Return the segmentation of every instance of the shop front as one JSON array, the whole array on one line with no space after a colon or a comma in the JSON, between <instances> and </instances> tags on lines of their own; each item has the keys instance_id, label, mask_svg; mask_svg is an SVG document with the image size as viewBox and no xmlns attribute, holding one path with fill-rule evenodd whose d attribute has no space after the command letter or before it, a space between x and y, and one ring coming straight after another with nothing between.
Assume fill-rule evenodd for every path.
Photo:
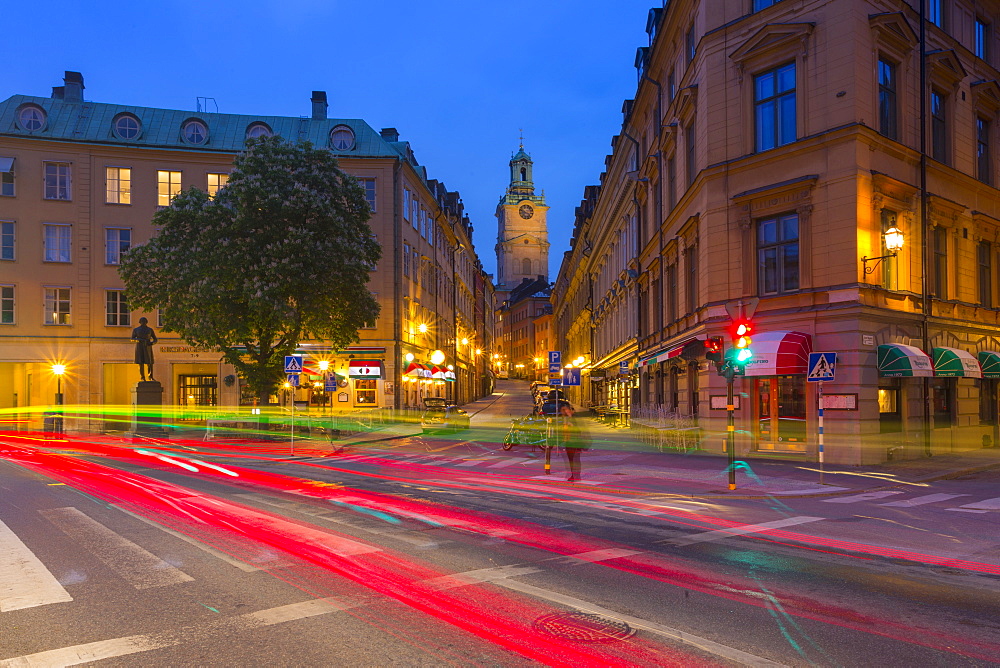
<instances>
[{"instance_id":1,"label":"shop front","mask_svg":"<svg viewBox=\"0 0 1000 668\"><path fill-rule=\"evenodd\" d=\"M812 350L811 335L794 331L772 331L755 336L753 342L753 358L746 368L746 377L750 382L754 449L761 452L806 453L808 449L808 426L809 422L806 377L809 354Z\"/></svg>"}]
</instances>

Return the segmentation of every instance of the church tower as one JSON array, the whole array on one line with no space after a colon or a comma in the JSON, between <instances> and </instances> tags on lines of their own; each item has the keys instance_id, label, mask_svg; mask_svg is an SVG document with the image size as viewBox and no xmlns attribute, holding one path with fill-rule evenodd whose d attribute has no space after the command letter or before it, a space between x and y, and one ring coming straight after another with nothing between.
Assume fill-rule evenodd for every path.
<instances>
[{"instance_id":1,"label":"church tower","mask_svg":"<svg viewBox=\"0 0 1000 668\"><path fill-rule=\"evenodd\" d=\"M547 233L547 210L544 194L536 195L532 175L533 161L525 151L522 142L517 153L510 160L510 182L497 207L498 233L496 249L498 274L496 287L499 301L501 292L508 293L525 279L535 280L542 276L547 282L549 273L548 262L549 243Z\"/></svg>"}]
</instances>

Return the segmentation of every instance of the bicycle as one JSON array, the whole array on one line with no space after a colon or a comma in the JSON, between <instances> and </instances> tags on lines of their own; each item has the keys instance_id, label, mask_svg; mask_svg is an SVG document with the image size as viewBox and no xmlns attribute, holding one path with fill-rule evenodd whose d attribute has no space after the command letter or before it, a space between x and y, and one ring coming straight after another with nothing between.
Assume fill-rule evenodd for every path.
<instances>
[{"instance_id":1,"label":"bicycle","mask_svg":"<svg viewBox=\"0 0 1000 668\"><path fill-rule=\"evenodd\" d=\"M547 423L545 419L530 415L523 418L513 420L510 429L504 438L502 449L509 452L515 445L530 445L533 453L536 447L544 451L549 446L547 436Z\"/></svg>"}]
</instances>

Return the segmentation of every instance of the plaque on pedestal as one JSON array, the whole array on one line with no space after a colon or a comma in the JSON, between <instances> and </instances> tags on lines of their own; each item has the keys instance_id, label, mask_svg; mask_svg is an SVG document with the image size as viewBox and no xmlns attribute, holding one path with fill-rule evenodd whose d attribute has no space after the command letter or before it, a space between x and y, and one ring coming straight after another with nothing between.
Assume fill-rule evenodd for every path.
<instances>
[{"instance_id":1,"label":"plaque on pedestal","mask_svg":"<svg viewBox=\"0 0 1000 668\"><path fill-rule=\"evenodd\" d=\"M131 391L132 399L132 413L131 430L133 434L146 437L167 438L167 432L162 423L163 388L159 382L154 380L138 382Z\"/></svg>"}]
</instances>

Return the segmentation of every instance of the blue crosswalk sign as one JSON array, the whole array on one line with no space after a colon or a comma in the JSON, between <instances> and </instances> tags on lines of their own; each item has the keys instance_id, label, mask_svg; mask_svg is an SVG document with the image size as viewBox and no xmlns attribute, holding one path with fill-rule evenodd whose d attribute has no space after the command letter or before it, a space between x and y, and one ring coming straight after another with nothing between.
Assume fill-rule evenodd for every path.
<instances>
[{"instance_id":1,"label":"blue crosswalk sign","mask_svg":"<svg viewBox=\"0 0 1000 668\"><path fill-rule=\"evenodd\" d=\"M302 370L302 359L298 356L290 355L284 357L284 370L286 374L295 373L300 373Z\"/></svg>"},{"instance_id":2,"label":"blue crosswalk sign","mask_svg":"<svg viewBox=\"0 0 1000 668\"><path fill-rule=\"evenodd\" d=\"M808 364L807 381L814 382L834 380L835 375L835 370L837 358L837 353L833 352L816 352L809 353Z\"/></svg>"}]
</instances>

